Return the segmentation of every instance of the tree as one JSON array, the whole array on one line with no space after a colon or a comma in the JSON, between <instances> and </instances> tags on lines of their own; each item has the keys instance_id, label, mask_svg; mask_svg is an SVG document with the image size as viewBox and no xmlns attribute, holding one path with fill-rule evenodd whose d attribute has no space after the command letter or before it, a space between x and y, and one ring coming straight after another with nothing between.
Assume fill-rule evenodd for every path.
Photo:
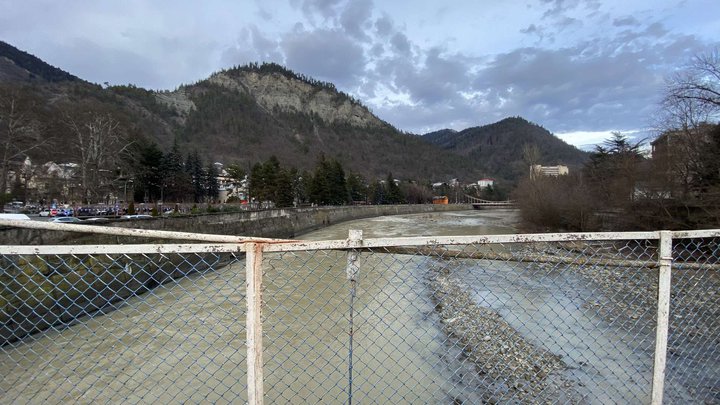
<instances>
[{"instance_id":1,"label":"tree","mask_svg":"<svg viewBox=\"0 0 720 405\"><path fill-rule=\"evenodd\" d=\"M295 177L294 171L283 168L281 168L277 174L276 179L275 190L273 200L276 206L281 208L284 207L292 207L295 199L294 187L293 186Z\"/></svg>"},{"instance_id":2,"label":"tree","mask_svg":"<svg viewBox=\"0 0 720 405\"><path fill-rule=\"evenodd\" d=\"M204 181L205 193L210 203L218 199L220 186L218 180L218 173L217 169L214 164L210 163L207 167L205 171L205 177Z\"/></svg>"},{"instance_id":3,"label":"tree","mask_svg":"<svg viewBox=\"0 0 720 405\"><path fill-rule=\"evenodd\" d=\"M244 169L242 169L240 165L236 163L227 166L225 169L229 177L232 179L235 184L239 184L245 179L246 173Z\"/></svg>"},{"instance_id":4,"label":"tree","mask_svg":"<svg viewBox=\"0 0 720 405\"><path fill-rule=\"evenodd\" d=\"M397 204L402 203L404 199L402 195L401 191L399 187L396 183L392 173L388 173L385 184L386 191L385 195L386 199L385 203L390 204Z\"/></svg>"},{"instance_id":5,"label":"tree","mask_svg":"<svg viewBox=\"0 0 720 405\"><path fill-rule=\"evenodd\" d=\"M601 145L596 146L595 151L591 154L589 162L585 166L583 170L587 183L589 184L599 200L605 202L608 207L620 208L625 207L633 200L635 187L638 180L639 166L643 159L641 151L642 141L634 143L630 142L627 137L615 131L610 138Z\"/></svg>"},{"instance_id":6,"label":"tree","mask_svg":"<svg viewBox=\"0 0 720 405\"><path fill-rule=\"evenodd\" d=\"M161 166L162 179L161 194L161 199L180 202L184 201L186 197L192 193L191 182L190 176L185 172L181 154L177 139L176 139L170 151L164 157Z\"/></svg>"},{"instance_id":7,"label":"tree","mask_svg":"<svg viewBox=\"0 0 720 405\"><path fill-rule=\"evenodd\" d=\"M322 205L339 205L346 204L349 199L344 170L340 162L334 159L326 159L322 154L317 162L314 175L310 185L309 194L310 201Z\"/></svg>"},{"instance_id":8,"label":"tree","mask_svg":"<svg viewBox=\"0 0 720 405\"><path fill-rule=\"evenodd\" d=\"M136 193L135 199L141 201L156 201L161 198L161 188L163 180L163 174L161 170L163 161L163 154L156 143L152 142L146 142L144 143L139 143L135 145L133 154L137 156L134 172L137 184L135 188Z\"/></svg>"},{"instance_id":9,"label":"tree","mask_svg":"<svg viewBox=\"0 0 720 405\"><path fill-rule=\"evenodd\" d=\"M367 191L368 187L364 178L360 174L348 174L346 185L347 185L349 195L352 202L365 202L367 199Z\"/></svg>"},{"instance_id":10,"label":"tree","mask_svg":"<svg viewBox=\"0 0 720 405\"><path fill-rule=\"evenodd\" d=\"M717 207L720 202L720 169L717 162L720 145L718 121L720 117L720 54L717 49L706 54L699 55L667 81L667 88L661 106L661 119L657 124L660 134L653 144L652 166L655 173L656 188L664 192L663 197L649 202L656 206L656 211L664 217L669 227L686 228L720 223L720 213Z\"/></svg>"},{"instance_id":11,"label":"tree","mask_svg":"<svg viewBox=\"0 0 720 405\"><path fill-rule=\"evenodd\" d=\"M193 192L193 200L195 203L202 202L206 194L206 184L207 174L203 166L203 163L197 150L194 150L192 154L188 154L185 165L185 171L190 176Z\"/></svg>"},{"instance_id":12,"label":"tree","mask_svg":"<svg viewBox=\"0 0 720 405\"><path fill-rule=\"evenodd\" d=\"M683 104L687 105L690 104L703 107L707 111L711 113L720 111L720 51L716 49L708 53L699 55L694 58L687 67L670 78L665 99L665 102L671 105Z\"/></svg>"},{"instance_id":13,"label":"tree","mask_svg":"<svg viewBox=\"0 0 720 405\"><path fill-rule=\"evenodd\" d=\"M23 95L25 93L22 88L3 86L0 89L0 156L1 160L0 177L0 195L4 194L8 187L8 174L13 162L22 162L29 152L40 149L48 145L50 139L42 131L42 127L34 115L36 101Z\"/></svg>"},{"instance_id":14,"label":"tree","mask_svg":"<svg viewBox=\"0 0 720 405\"><path fill-rule=\"evenodd\" d=\"M376 180L368 186L368 201L372 204L386 204L385 194L385 190L383 186L378 179Z\"/></svg>"},{"instance_id":15,"label":"tree","mask_svg":"<svg viewBox=\"0 0 720 405\"><path fill-rule=\"evenodd\" d=\"M661 107L661 120L658 126L661 134L654 143L658 152L654 158L656 165L672 176L668 181L672 187L672 178L680 178L682 198L687 198L694 193L699 179L703 177L701 173L707 170L702 166L709 161L704 156L712 147L712 138L711 134L714 129L713 121L720 119L720 53L717 49L709 53L696 56L690 63L668 80L666 92Z\"/></svg>"},{"instance_id":16,"label":"tree","mask_svg":"<svg viewBox=\"0 0 720 405\"><path fill-rule=\"evenodd\" d=\"M63 114L63 122L73 135L73 149L76 161L79 167L82 196L82 200L86 203L101 200L104 195L103 188L107 188L112 170L116 167L122 156L128 149L131 143L126 140L119 121L110 113L97 110L91 106L79 105L71 110L66 110Z\"/></svg>"}]
</instances>

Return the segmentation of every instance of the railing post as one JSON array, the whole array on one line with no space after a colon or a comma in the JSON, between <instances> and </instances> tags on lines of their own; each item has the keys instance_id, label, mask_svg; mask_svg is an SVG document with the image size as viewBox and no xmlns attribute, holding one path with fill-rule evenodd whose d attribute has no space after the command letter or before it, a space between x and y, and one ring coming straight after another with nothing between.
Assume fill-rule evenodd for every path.
<instances>
[{"instance_id":1,"label":"railing post","mask_svg":"<svg viewBox=\"0 0 720 405\"><path fill-rule=\"evenodd\" d=\"M262 274L263 244L248 243L246 253L246 286L247 314L246 318L247 370L248 404L253 405L263 404L264 393L263 388L263 358L262 335Z\"/></svg>"},{"instance_id":2,"label":"railing post","mask_svg":"<svg viewBox=\"0 0 720 405\"><path fill-rule=\"evenodd\" d=\"M358 277L359 269L357 262L358 252L349 251L347 258L346 276L350 283L349 333L348 368L348 405L352 405L353 387L352 389L353 377L353 348L354 326L354 302L356 295L357 275ZM348 247L355 248L362 246L362 230L349 230Z\"/></svg>"},{"instance_id":3,"label":"railing post","mask_svg":"<svg viewBox=\"0 0 720 405\"><path fill-rule=\"evenodd\" d=\"M653 371L653 378L651 404L656 405L662 404L664 388L665 373L668 337L671 283L672 247L672 234L668 231L660 231L659 250L659 264L658 297L657 317L655 351Z\"/></svg>"}]
</instances>

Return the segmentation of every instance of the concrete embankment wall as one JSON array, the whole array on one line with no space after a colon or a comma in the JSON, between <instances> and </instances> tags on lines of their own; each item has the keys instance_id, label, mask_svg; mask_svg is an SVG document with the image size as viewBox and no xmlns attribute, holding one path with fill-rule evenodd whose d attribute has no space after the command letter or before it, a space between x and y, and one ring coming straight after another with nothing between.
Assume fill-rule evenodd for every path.
<instances>
[{"instance_id":1,"label":"concrete embankment wall","mask_svg":"<svg viewBox=\"0 0 720 405\"><path fill-rule=\"evenodd\" d=\"M103 225L108 226L172 231L277 238L293 238L300 234L334 224L350 220L382 216L442 211L455 211L472 209L471 205L426 205L381 205L324 207L254 211L160 218L149 220L120 220ZM76 243L90 244L133 243L125 239L114 236L94 235L90 237L75 233L13 228L0 230L0 244L9 245L44 245Z\"/></svg>"}]
</instances>

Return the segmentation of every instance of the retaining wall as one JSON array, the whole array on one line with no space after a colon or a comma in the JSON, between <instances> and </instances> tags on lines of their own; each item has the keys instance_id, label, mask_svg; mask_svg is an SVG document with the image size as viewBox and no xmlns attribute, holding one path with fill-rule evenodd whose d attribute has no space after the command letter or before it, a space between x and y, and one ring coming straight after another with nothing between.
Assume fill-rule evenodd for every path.
<instances>
[{"instance_id":1,"label":"retaining wall","mask_svg":"<svg viewBox=\"0 0 720 405\"><path fill-rule=\"evenodd\" d=\"M420 204L422 205L380 205L323 207L253 211L158 218L150 220L119 220L102 225L107 226L133 228L202 233L277 238L293 238L300 234L334 224L350 220L390 215L395 215L442 211L455 211L472 209L470 204L444 205ZM119 243L131 243L135 242L122 237L102 235L86 235L75 233L13 228L0 229L0 244L13 245L92 244Z\"/></svg>"}]
</instances>

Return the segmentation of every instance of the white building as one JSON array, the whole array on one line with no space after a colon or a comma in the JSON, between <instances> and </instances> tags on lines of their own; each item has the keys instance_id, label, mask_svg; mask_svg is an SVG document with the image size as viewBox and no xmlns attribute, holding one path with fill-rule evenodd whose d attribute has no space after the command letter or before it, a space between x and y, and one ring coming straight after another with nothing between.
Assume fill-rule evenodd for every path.
<instances>
[{"instance_id":1,"label":"white building","mask_svg":"<svg viewBox=\"0 0 720 405\"><path fill-rule=\"evenodd\" d=\"M494 179L488 178L483 178L478 181L477 184L480 189L483 189L489 187L493 187L494 185Z\"/></svg>"},{"instance_id":2,"label":"white building","mask_svg":"<svg viewBox=\"0 0 720 405\"><path fill-rule=\"evenodd\" d=\"M567 166L563 165L552 166L532 165L530 168L530 177L534 178L541 175L544 176L552 176L556 177L562 175L569 175L569 170Z\"/></svg>"}]
</instances>

